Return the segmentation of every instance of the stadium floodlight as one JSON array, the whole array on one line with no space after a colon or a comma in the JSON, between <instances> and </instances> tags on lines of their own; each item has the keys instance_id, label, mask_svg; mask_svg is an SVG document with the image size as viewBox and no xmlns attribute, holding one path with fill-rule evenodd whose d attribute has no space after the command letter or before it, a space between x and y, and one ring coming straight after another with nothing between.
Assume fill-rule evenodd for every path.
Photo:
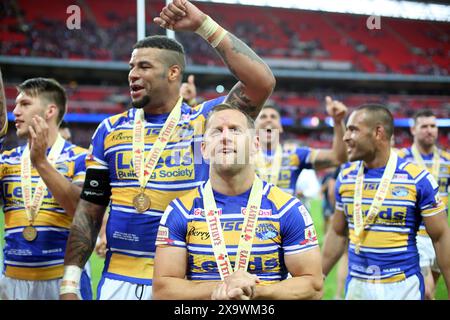
<instances>
[{"instance_id":1,"label":"stadium floodlight","mask_svg":"<svg viewBox=\"0 0 450 320\"><path fill-rule=\"evenodd\" d=\"M348 0L344 1L328 0L285 0L281 1L277 0L195 0L199 2L207 2L261 6L320 11L356 14L380 16L393 17L411 19L441 21L450 22L450 6L441 4L412 2L413 1L383 0Z\"/></svg>"}]
</instances>

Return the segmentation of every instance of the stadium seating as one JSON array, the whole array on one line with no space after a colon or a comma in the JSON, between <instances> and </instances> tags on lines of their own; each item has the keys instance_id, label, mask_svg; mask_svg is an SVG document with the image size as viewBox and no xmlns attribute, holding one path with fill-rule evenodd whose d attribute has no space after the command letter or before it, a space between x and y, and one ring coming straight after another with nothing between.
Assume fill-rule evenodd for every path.
<instances>
[{"instance_id":1,"label":"stadium seating","mask_svg":"<svg viewBox=\"0 0 450 320\"><path fill-rule=\"evenodd\" d=\"M446 23L388 18L382 17L382 30L368 30L366 26L367 16L250 6L243 6L209 3L196 4L206 12L213 13L216 20L252 46L262 57L269 58L296 59L323 61L351 62L353 70L368 72L415 74L437 74L448 75L450 70L448 61L450 24ZM126 60L136 35L135 1L86 0L79 4L82 8L82 31L71 31L64 27L68 15L65 10L73 2L69 0L55 1L50 17L38 0L6 0L3 4L4 12L0 13L1 32L0 37L2 44L0 54L5 55L37 56L78 59L113 60ZM179 38L186 48L190 63L208 65L220 65L221 61L216 57L211 48L195 36L187 35ZM164 6L164 1L147 1L147 34L163 33L163 30L152 23L152 18Z\"/></svg>"}]
</instances>

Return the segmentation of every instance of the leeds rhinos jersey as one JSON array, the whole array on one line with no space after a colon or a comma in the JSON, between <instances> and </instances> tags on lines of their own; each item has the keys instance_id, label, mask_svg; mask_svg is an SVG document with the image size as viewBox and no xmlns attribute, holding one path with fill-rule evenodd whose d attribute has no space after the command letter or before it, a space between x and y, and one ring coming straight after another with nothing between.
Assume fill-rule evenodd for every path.
<instances>
[{"instance_id":1,"label":"leeds rhinos jersey","mask_svg":"<svg viewBox=\"0 0 450 320\"><path fill-rule=\"evenodd\" d=\"M296 183L300 174L303 169L310 169L313 167L312 162L318 150L312 149L308 147L300 147L290 144L282 144L282 160L278 179L277 186L286 192L292 195L295 195ZM263 154L266 162L266 167L272 166L268 160L273 160L274 153L269 153L263 150ZM256 170L258 175L258 167Z\"/></svg>"},{"instance_id":2,"label":"leeds rhinos jersey","mask_svg":"<svg viewBox=\"0 0 450 320\"><path fill-rule=\"evenodd\" d=\"M445 206L438 196L438 185L429 173L413 164L398 157L396 170L388 191L375 223L366 227L365 237L362 241L359 254L355 253L355 240L353 218L353 209L355 181L361 161L352 163L341 171L336 184L336 210L343 211L346 215L349 231L349 276L365 280L377 279L383 282L395 282L403 280L411 275L420 273L419 257L416 245L416 233L423 217L434 215L445 210ZM364 180L362 197L362 210L366 216L372 202L385 168L364 169Z\"/></svg>"},{"instance_id":3,"label":"leeds rhinos jersey","mask_svg":"<svg viewBox=\"0 0 450 320\"><path fill-rule=\"evenodd\" d=\"M284 256L299 253L318 246L316 234L312 220L307 210L300 201L265 181L263 187L263 196L248 268L249 272L258 276L264 284L282 280L286 278L288 272L284 263ZM188 255L188 264L187 279L197 281L209 281L220 280L220 275L218 271L212 247L207 223L204 216L203 195L203 185L182 197L171 202L162 218L156 244L182 247L187 249ZM244 219L243 212L245 212L251 189L246 192L236 196L226 196L217 192L213 191L220 217L227 250L233 269Z\"/></svg>"},{"instance_id":4,"label":"leeds rhinos jersey","mask_svg":"<svg viewBox=\"0 0 450 320\"><path fill-rule=\"evenodd\" d=\"M439 177L439 194L441 199L443 200L444 204L448 206L448 202L450 183L450 153L443 150L438 150L440 157L440 165L438 179ZM415 162L414 158L412 154L411 147L402 149L397 152L398 155L408 161ZM421 155L427 168L431 170L433 163L433 153L428 155ZM419 228L418 235L424 236L428 236L425 229L423 221Z\"/></svg>"},{"instance_id":5,"label":"leeds rhinos jersey","mask_svg":"<svg viewBox=\"0 0 450 320\"><path fill-rule=\"evenodd\" d=\"M132 161L132 141L133 127L132 123L136 109L132 109L104 120L97 129L92 139L91 149L86 161L86 168L108 169L112 193L111 198L109 219L106 227L107 251L103 274L108 278L140 284L150 285L152 282L156 235L160 220L170 201L197 187L209 177L209 167L202 157L200 148L203 135L206 116L213 107L223 101L224 97L205 102L193 108L186 104L181 106L181 116L175 131L165 148L146 186L146 193L151 199L151 208L140 215L133 206L133 198L139 191L139 182L134 172ZM146 114L145 157L153 145L169 114L157 115Z\"/></svg>"},{"instance_id":6,"label":"leeds rhinos jersey","mask_svg":"<svg viewBox=\"0 0 450 320\"><path fill-rule=\"evenodd\" d=\"M0 157L0 176L1 196L4 204L5 224L5 240L4 255L5 275L12 278L26 280L48 280L62 277L64 257L67 239L73 218L65 214L64 210L56 201L47 189L41 208L34 223L39 235L34 241L29 242L23 238L22 233L23 228L29 225L28 217L24 209L21 184L21 158L25 145L3 153ZM82 185L85 177L85 158L87 151L66 141L63 149L55 164L56 169L70 181ZM39 179L36 169L32 168L32 191L34 195L34 189Z\"/></svg>"}]
</instances>

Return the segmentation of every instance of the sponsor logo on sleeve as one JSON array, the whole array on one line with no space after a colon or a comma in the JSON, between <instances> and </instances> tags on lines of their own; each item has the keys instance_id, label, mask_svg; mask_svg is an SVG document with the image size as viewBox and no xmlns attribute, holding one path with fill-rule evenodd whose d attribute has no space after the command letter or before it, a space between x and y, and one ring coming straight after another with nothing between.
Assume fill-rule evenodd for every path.
<instances>
[{"instance_id":1,"label":"sponsor logo on sleeve","mask_svg":"<svg viewBox=\"0 0 450 320\"><path fill-rule=\"evenodd\" d=\"M299 243L304 246L306 245L310 245L317 244L317 235L313 224L305 229L305 239Z\"/></svg>"},{"instance_id":2,"label":"sponsor logo on sleeve","mask_svg":"<svg viewBox=\"0 0 450 320\"><path fill-rule=\"evenodd\" d=\"M160 226L158 230L156 241L166 243L171 242L169 238L169 228L164 226Z\"/></svg>"},{"instance_id":3,"label":"sponsor logo on sleeve","mask_svg":"<svg viewBox=\"0 0 450 320\"><path fill-rule=\"evenodd\" d=\"M303 218L305 225L306 226L310 225L314 222L313 221L308 211L304 205L301 205L299 208L299 210Z\"/></svg>"}]
</instances>

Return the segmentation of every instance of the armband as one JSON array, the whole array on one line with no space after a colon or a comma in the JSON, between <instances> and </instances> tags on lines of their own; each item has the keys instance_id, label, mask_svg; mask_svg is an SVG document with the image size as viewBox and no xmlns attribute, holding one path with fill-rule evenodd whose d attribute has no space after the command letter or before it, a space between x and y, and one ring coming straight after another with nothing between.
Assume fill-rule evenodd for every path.
<instances>
[{"instance_id":1,"label":"armband","mask_svg":"<svg viewBox=\"0 0 450 320\"><path fill-rule=\"evenodd\" d=\"M103 169L87 168L86 175L82 191L80 197L82 199L95 204L107 206L109 204L111 195L111 190L109 174L109 170Z\"/></svg>"}]
</instances>

